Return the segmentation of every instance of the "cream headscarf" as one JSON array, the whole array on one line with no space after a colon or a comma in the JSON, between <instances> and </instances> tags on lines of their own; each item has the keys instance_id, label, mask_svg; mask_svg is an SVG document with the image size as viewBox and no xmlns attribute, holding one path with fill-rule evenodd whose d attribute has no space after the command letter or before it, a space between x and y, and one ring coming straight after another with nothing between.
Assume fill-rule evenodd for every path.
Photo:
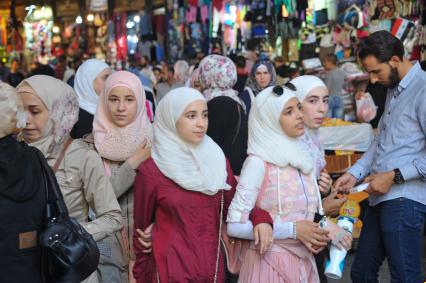
<instances>
[{"instance_id":1,"label":"cream headscarf","mask_svg":"<svg viewBox=\"0 0 426 283\"><path fill-rule=\"evenodd\" d=\"M300 138L292 138L286 135L281 127L279 120L284 107L290 99L296 97L295 92L285 88L282 95L278 95L272 92L274 87L268 87L262 91L256 96L254 104L250 113L249 122L248 154L256 155L265 161L276 165L282 167L289 165L301 170L304 174L309 175L316 187L318 198L318 211L322 216L324 213L320 193L315 176L314 167L314 161L311 155L307 150Z\"/></svg>"},{"instance_id":2,"label":"cream headscarf","mask_svg":"<svg viewBox=\"0 0 426 283\"><path fill-rule=\"evenodd\" d=\"M195 146L189 144L180 137L176 129L176 123L183 113L186 107L191 103L197 100L206 101L201 93L193 88L181 87L172 90L162 99L158 106L154 123L154 140L152 148L152 157L156 164L164 175L172 180L184 189L198 192L209 195L213 195L222 189L230 189L230 187L226 182L227 178L226 161L223 151L220 148L207 134L203 139L201 143Z\"/></svg>"},{"instance_id":3,"label":"cream headscarf","mask_svg":"<svg viewBox=\"0 0 426 283\"><path fill-rule=\"evenodd\" d=\"M313 91L315 90L324 91L324 87L326 92L328 92L327 86L325 84L321 79L315 76L309 75L304 75L297 77L290 81L296 88L296 94L300 102L303 102L306 97Z\"/></svg>"},{"instance_id":4,"label":"cream headscarf","mask_svg":"<svg viewBox=\"0 0 426 283\"><path fill-rule=\"evenodd\" d=\"M250 113L249 122L248 154L256 155L263 160L281 167L290 165L301 170L306 174L312 173L313 167L313 160L311 156L305 149L299 138L292 138L286 135L280 125L280 116L286 103L292 98L296 97L295 92L285 88L283 94L279 96L273 93L273 87L268 87L259 93L256 97Z\"/></svg>"},{"instance_id":5,"label":"cream headscarf","mask_svg":"<svg viewBox=\"0 0 426 283\"><path fill-rule=\"evenodd\" d=\"M0 121L2 121L0 128L0 138L11 135L16 128L20 129L25 127L25 114L22 103L21 99L17 96L15 88L5 83L0 82Z\"/></svg>"},{"instance_id":6,"label":"cream headscarf","mask_svg":"<svg viewBox=\"0 0 426 283\"><path fill-rule=\"evenodd\" d=\"M315 161L315 165L316 177L319 177L321 172L326 166L325 154L324 149L319 137L319 133L317 129L311 129L305 126L305 133L302 139L306 147L309 151L313 157ZM304 75L296 78L290 81L296 88L296 92L297 96L302 103L308 95L314 95L320 93L328 93L328 89L323 81L319 78L315 76L309 75Z\"/></svg>"},{"instance_id":7,"label":"cream headscarf","mask_svg":"<svg viewBox=\"0 0 426 283\"><path fill-rule=\"evenodd\" d=\"M79 107L78 103L78 99L73 89L68 85L62 81L46 75L36 75L22 81L17 87L19 94L19 88L26 84L32 88L37 96L42 100L49 112L49 119L45 127L42 138L39 140L30 144L32 146L37 147L50 162L56 158L64 144L78 118Z\"/></svg>"},{"instance_id":8,"label":"cream headscarf","mask_svg":"<svg viewBox=\"0 0 426 283\"><path fill-rule=\"evenodd\" d=\"M99 97L96 93L94 88L93 83L96 78L101 72L109 67L107 64L97 59L89 59L82 64L78 69L76 73L75 78L74 89L78 96L80 107L89 113L94 115L96 110L99 99Z\"/></svg>"},{"instance_id":9,"label":"cream headscarf","mask_svg":"<svg viewBox=\"0 0 426 283\"><path fill-rule=\"evenodd\" d=\"M101 95L100 100L95 115L93 125L93 131L95 146L101 156L112 161L124 161L128 159L142 143L146 139L149 146L152 141L152 126L148 118L146 108L146 99L144 90L138 77L130 72L124 71L118 71L109 76L106 81L104 90ZM125 87L131 90L136 99L137 107L137 111L134 120L128 125L124 127L118 127L111 121L111 115L108 111L107 105L108 101L108 96L112 89L121 86Z\"/></svg>"}]
</instances>

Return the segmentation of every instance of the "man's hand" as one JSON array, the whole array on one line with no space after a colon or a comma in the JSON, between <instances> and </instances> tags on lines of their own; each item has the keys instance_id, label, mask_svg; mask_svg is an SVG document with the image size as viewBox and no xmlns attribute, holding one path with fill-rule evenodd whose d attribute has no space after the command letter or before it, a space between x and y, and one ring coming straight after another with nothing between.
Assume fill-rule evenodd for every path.
<instances>
[{"instance_id":1,"label":"man's hand","mask_svg":"<svg viewBox=\"0 0 426 283\"><path fill-rule=\"evenodd\" d=\"M338 215L341 207L346 201L347 199L346 197L338 198L337 197L336 199L337 191L333 190L329 196L323 199L323 206L325 214L325 215L334 217Z\"/></svg>"},{"instance_id":2,"label":"man's hand","mask_svg":"<svg viewBox=\"0 0 426 283\"><path fill-rule=\"evenodd\" d=\"M390 171L388 172L380 173L369 176L365 179L364 183L369 183L369 187L364 191L368 193L368 194L375 195L382 195L386 194L394 183L393 180L395 175L394 171Z\"/></svg>"},{"instance_id":3,"label":"man's hand","mask_svg":"<svg viewBox=\"0 0 426 283\"><path fill-rule=\"evenodd\" d=\"M349 173L346 173L343 175L336 181L334 186L337 191L337 192L348 193L349 193L350 189L353 188L357 181L357 180L354 176Z\"/></svg>"}]
</instances>

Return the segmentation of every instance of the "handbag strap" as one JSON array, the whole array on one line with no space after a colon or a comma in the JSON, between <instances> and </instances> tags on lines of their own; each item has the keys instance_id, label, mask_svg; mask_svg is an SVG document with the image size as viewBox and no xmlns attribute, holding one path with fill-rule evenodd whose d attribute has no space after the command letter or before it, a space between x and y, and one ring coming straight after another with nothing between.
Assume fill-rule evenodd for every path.
<instances>
[{"instance_id":1,"label":"handbag strap","mask_svg":"<svg viewBox=\"0 0 426 283\"><path fill-rule=\"evenodd\" d=\"M55 173L58 170L59 166L63 159L65 155L65 153L70 144L71 144L73 140L70 136L66 141L64 146L54 165L52 168Z\"/></svg>"},{"instance_id":2,"label":"handbag strap","mask_svg":"<svg viewBox=\"0 0 426 283\"><path fill-rule=\"evenodd\" d=\"M50 167L47 162L44 156L40 151L33 147L33 151L35 152L41 168L43 177L46 194L46 199L47 203L56 203L58 210L59 214L63 216L68 216L68 211L58 184L54 172ZM48 213L47 218L51 217L53 215L49 215L49 210Z\"/></svg>"},{"instance_id":3,"label":"handbag strap","mask_svg":"<svg viewBox=\"0 0 426 283\"><path fill-rule=\"evenodd\" d=\"M220 221L218 237L218 244L217 251L216 262L214 278L214 283L217 283L217 278L219 266L220 251L221 239L221 233L223 222L223 217L224 199L224 192L225 191L221 190L221 200L220 217Z\"/></svg>"}]
</instances>

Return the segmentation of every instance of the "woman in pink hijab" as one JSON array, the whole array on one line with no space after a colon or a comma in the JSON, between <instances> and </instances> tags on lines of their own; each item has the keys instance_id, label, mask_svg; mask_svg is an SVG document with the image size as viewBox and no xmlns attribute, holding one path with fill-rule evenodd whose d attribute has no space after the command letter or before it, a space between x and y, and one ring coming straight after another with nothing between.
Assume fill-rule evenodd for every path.
<instances>
[{"instance_id":1,"label":"woman in pink hijab","mask_svg":"<svg viewBox=\"0 0 426 283\"><path fill-rule=\"evenodd\" d=\"M128 71L118 71L109 76L105 83L105 87L100 96L100 100L95 114L93 126L93 140L96 149L103 159L106 173L110 177L117 198L121 207L123 219L123 230L104 240L100 245L101 256L100 266L103 282L132 282L131 274L132 262L135 258L133 250L132 241L129 241L128 236L133 234L133 185L136 174L135 169L146 159L150 156L150 147L153 133L151 124L147 115L145 93L138 77Z\"/></svg>"}]
</instances>

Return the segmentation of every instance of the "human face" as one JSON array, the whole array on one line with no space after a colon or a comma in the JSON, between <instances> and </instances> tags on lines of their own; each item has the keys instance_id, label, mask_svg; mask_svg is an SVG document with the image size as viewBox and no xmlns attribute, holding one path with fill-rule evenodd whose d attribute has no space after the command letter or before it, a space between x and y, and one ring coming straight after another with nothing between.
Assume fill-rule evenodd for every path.
<instances>
[{"instance_id":1,"label":"human face","mask_svg":"<svg viewBox=\"0 0 426 283\"><path fill-rule=\"evenodd\" d=\"M155 77L158 84L161 80L162 76L161 71L156 69L156 70L153 71Z\"/></svg>"},{"instance_id":2,"label":"human face","mask_svg":"<svg viewBox=\"0 0 426 283\"><path fill-rule=\"evenodd\" d=\"M281 113L279 122L282 129L286 135L292 138L296 138L302 136L304 132L304 128L303 115L301 109L301 105L297 98L291 98L285 105Z\"/></svg>"},{"instance_id":3,"label":"human face","mask_svg":"<svg viewBox=\"0 0 426 283\"><path fill-rule=\"evenodd\" d=\"M262 89L266 88L269 84L271 80L271 75L265 65L260 65L256 70L255 75L255 79L258 86Z\"/></svg>"},{"instance_id":4,"label":"human face","mask_svg":"<svg viewBox=\"0 0 426 283\"><path fill-rule=\"evenodd\" d=\"M24 84L17 89L18 94L21 97L26 115L26 125L23 131L23 135L24 139L27 143L32 143L37 141L44 137L46 128L49 118L49 112L47 108L41 99L36 95L34 90L28 85Z\"/></svg>"},{"instance_id":5,"label":"human face","mask_svg":"<svg viewBox=\"0 0 426 283\"><path fill-rule=\"evenodd\" d=\"M110 74L111 74L111 70L110 68L106 68L100 73L98 75L93 82L93 87L97 95L99 96L103 90L105 85L105 81Z\"/></svg>"},{"instance_id":6,"label":"human face","mask_svg":"<svg viewBox=\"0 0 426 283\"><path fill-rule=\"evenodd\" d=\"M123 86L119 86L112 88L108 94L107 107L108 112L114 125L118 127L124 127L128 125L134 121L136 115L137 109L137 103L136 98L132 91L128 88Z\"/></svg>"},{"instance_id":7,"label":"human face","mask_svg":"<svg viewBox=\"0 0 426 283\"><path fill-rule=\"evenodd\" d=\"M302 108L303 120L306 126L311 129L318 129L322 124L326 114L328 110L329 94L328 89L324 87L320 86L312 89L302 102Z\"/></svg>"},{"instance_id":8,"label":"human face","mask_svg":"<svg viewBox=\"0 0 426 283\"><path fill-rule=\"evenodd\" d=\"M177 131L180 137L186 142L193 145L198 145L203 139L207 131L208 125L208 116L207 103L203 100L196 100L188 105L185 109L183 113L177 121L176 126Z\"/></svg>"},{"instance_id":9,"label":"human face","mask_svg":"<svg viewBox=\"0 0 426 283\"><path fill-rule=\"evenodd\" d=\"M400 60L397 56L393 56L389 62L380 63L375 56L370 55L365 58L362 62L363 66L369 74L371 83L376 83L376 82L380 84L391 88L395 87L399 84L400 80L399 75L397 68L400 62Z\"/></svg>"}]
</instances>

